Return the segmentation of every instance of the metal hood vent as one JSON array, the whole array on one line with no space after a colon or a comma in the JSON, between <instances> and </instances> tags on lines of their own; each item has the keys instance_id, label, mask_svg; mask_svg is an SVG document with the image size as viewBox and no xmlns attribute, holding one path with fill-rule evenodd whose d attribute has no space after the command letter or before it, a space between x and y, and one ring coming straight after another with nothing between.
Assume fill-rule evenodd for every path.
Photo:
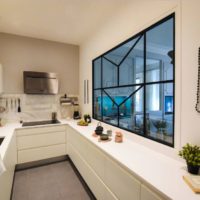
<instances>
[{"instance_id":1,"label":"metal hood vent","mask_svg":"<svg viewBox=\"0 0 200 200\"><path fill-rule=\"evenodd\" d=\"M25 71L23 72L24 82L24 93L27 94L42 94L46 95L51 94L57 94L58 92L58 82L57 75L56 73L38 72L29 71Z\"/></svg>"}]
</instances>

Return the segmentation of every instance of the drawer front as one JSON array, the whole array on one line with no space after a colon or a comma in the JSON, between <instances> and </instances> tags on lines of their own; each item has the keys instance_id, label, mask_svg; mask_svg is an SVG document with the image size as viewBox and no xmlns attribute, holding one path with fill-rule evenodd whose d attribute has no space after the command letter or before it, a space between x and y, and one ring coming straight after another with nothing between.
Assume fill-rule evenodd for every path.
<instances>
[{"instance_id":1,"label":"drawer front","mask_svg":"<svg viewBox=\"0 0 200 200\"><path fill-rule=\"evenodd\" d=\"M86 159L89 153L88 150L88 146L89 142L73 129L71 128L69 128L67 132L67 137L68 143L72 144L75 149L79 152L84 159Z\"/></svg>"},{"instance_id":2,"label":"drawer front","mask_svg":"<svg viewBox=\"0 0 200 200\"><path fill-rule=\"evenodd\" d=\"M64 155L65 155L66 149L65 150L66 146L65 144L59 144L61 145L56 145L45 147L31 149L23 150L18 151L18 164L20 163L24 163L34 161L50 158L59 156Z\"/></svg>"},{"instance_id":3,"label":"drawer front","mask_svg":"<svg viewBox=\"0 0 200 200\"><path fill-rule=\"evenodd\" d=\"M32 135L18 136L17 139L17 146L18 150L22 150L24 149L40 147L45 146L50 146L50 145L66 143L66 133L62 131L62 132L47 133L43 134Z\"/></svg>"},{"instance_id":4,"label":"drawer front","mask_svg":"<svg viewBox=\"0 0 200 200\"><path fill-rule=\"evenodd\" d=\"M162 197L158 194L146 186L142 184L141 187L141 200L166 200L169 198Z\"/></svg>"},{"instance_id":5,"label":"drawer front","mask_svg":"<svg viewBox=\"0 0 200 200\"><path fill-rule=\"evenodd\" d=\"M104 179L105 169L105 157L103 153L99 150L92 144L88 144L88 152L89 152L87 156L86 160L91 167L92 167L101 179Z\"/></svg>"},{"instance_id":6,"label":"drawer front","mask_svg":"<svg viewBox=\"0 0 200 200\"><path fill-rule=\"evenodd\" d=\"M105 187L103 183L93 171L82 158L80 154L75 150L73 146L69 144L69 151L70 157L80 173L88 185L89 187L92 191L97 199L101 200L105 200L104 196L105 192Z\"/></svg>"},{"instance_id":7,"label":"drawer front","mask_svg":"<svg viewBox=\"0 0 200 200\"><path fill-rule=\"evenodd\" d=\"M109 158L106 159L105 168L105 183L110 189L118 199L135 200L139 200L140 198L140 182L136 179L118 164L114 161Z\"/></svg>"},{"instance_id":8,"label":"drawer front","mask_svg":"<svg viewBox=\"0 0 200 200\"><path fill-rule=\"evenodd\" d=\"M74 130L70 128L68 132L68 139L69 143L73 145L75 149L79 152L84 159L93 169L98 175L101 178L105 177L104 176L104 171L105 157L101 151L90 142Z\"/></svg>"},{"instance_id":9,"label":"drawer front","mask_svg":"<svg viewBox=\"0 0 200 200\"><path fill-rule=\"evenodd\" d=\"M41 127L34 127L21 129L17 129L16 131L16 135L19 136L30 135L35 134L48 133L55 132L59 132L66 131L66 126L64 125L59 125L55 126Z\"/></svg>"}]
</instances>

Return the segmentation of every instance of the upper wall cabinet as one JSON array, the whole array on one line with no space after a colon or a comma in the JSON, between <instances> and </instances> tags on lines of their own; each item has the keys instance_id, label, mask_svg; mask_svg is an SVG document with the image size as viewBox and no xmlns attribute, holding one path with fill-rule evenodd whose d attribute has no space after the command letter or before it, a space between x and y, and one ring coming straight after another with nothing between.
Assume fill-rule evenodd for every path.
<instances>
[{"instance_id":1,"label":"upper wall cabinet","mask_svg":"<svg viewBox=\"0 0 200 200\"><path fill-rule=\"evenodd\" d=\"M0 94L3 93L3 68L1 64L0 65Z\"/></svg>"}]
</instances>

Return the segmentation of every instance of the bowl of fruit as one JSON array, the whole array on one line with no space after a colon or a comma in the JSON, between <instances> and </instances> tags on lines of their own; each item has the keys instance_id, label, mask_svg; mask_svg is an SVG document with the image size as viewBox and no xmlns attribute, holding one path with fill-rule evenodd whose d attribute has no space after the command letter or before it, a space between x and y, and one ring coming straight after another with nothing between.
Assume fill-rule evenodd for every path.
<instances>
[{"instance_id":1,"label":"bowl of fruit","mask_svg":"<svg viewBox=\"0 0 200 200\"><path fill-rule=\"evenodd\" d=\"M88 126L88 122L85 121L85 120L81 120L77 122L77 125L82 126Z\"/></svg>"}]
</instances>

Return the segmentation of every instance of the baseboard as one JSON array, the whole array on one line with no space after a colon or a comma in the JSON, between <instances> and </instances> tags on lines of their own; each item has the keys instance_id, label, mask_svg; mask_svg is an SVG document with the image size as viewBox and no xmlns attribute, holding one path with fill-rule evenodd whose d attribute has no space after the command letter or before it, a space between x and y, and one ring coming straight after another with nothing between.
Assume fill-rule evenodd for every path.
<instances>
[{"instance_id":1,"label":"baseboard","mask_svg":"<svg viewBox=\"0 0 200 200\"><path fill-rule=\"evenodd\" d=\"M69 159L68 155L64 155L64 156L55 157L41 160L37 161L30 162L26 163L18 164L16 166L15 171L18 171L32 168L39 167L55 163L60 162L61 162L65 161Z\"/></svg>"}]
</instances>

